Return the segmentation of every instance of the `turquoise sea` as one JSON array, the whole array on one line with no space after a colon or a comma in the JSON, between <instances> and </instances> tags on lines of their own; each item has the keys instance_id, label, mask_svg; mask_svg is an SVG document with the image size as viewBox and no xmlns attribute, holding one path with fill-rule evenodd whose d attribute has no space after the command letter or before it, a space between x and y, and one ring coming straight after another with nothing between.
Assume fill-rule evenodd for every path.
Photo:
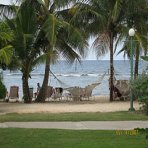
<instances>
[{"instance_id":1,"label":"turquoise sea","mask_svg":"<svg viewBox=\"0 0 148 148\"><path fill-rule=\"evenodd\" d=\"M104 77L99 86L94 89L93 94L94 95L108 95L109 93L108 84L109 72L108 74L109 68L109 61L101 60L103 61L93 60L86 60L81 63L82 64L76 63L72 64L74 65L70 65L65 61L60 61L54 65L51 66L51 70L56 76L59 80L63 82L62 84L58 82L56 78L52 75L50 75L49 80L49 85L53 86L54 87L61 87L65 88L75 86L84 87L87 85L97 82L101 77L104 73L106 73L105 77ZM15 85L19 86L19 93L21 97L22 95L22 79L21 81L22 76L20 72L21 71L17 71L11 72L7 70L3 71L4 81L5 84L9 92L10 86ZM130 77L130 65L129 61L114 61L114 63L115 75L117 79L127 79L127 81ZM41 85L42 83L44 73L44 69L45 65L43 64L35 68L33 72L31 74L31 79L29 79L29 86L33 88L35 93L37 86L38 81ZM144 61L140 61L139 68L139 73L141 73L147 68L148 64L148 63Z\"/></svg>"}]
</instances>

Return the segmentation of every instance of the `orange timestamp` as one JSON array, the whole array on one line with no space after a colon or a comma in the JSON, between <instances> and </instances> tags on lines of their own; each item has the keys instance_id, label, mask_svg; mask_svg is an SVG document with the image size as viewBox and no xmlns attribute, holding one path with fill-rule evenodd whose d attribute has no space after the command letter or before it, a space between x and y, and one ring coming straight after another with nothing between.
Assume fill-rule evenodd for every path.
<instances>
[{"instance_id":1,"label":"orange timestamp","mask_svg":"<svg viewBox=\"0 0 148 148\"><path fill-rule=\"evenodd\" d=\"M136 129L132 130L116 130L115 133L117 135L129 135L133 136L138 135L138 130L134 130Z\"/></svg>"}]
</instances>

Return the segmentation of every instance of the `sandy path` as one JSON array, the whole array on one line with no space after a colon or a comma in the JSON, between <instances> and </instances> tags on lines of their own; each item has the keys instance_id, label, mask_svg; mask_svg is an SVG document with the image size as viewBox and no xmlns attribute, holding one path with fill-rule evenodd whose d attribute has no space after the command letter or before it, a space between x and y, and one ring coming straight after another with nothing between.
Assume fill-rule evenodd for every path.
<instances>
[{"instance_id":1,"label":"sandy path","mask_svg":"<svg viewBox=\"0 0 148 148\"><path fill-rule=\"evenodd\" d=\"M98 96L100 97L95 97L95 100L90 101L72 102L67 102L63 101L59 102L38 103L27 104L21 103L7 103L1 102L0 105L0 114L11 113L17 112L18 113L29 113L44 112L55 113L74 112L107 112L122 111L126 111L128 110L130 106L130 102L128 101L115 101L110 103L108 97ZM137 111L139 108L139 104L138 102L134 102L134 107Z\"/></svg>"}]
</instances>

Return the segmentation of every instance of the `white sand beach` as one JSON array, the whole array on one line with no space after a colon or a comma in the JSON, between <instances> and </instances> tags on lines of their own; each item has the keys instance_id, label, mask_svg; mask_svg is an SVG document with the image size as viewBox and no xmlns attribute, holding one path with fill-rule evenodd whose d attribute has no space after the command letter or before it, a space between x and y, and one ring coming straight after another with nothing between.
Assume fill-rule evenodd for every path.
<instances>
[{"instance_id":1,"label":"white sand beach","mask_svg":"<svg viewBox=\"0 0 148 148\"><path fill-rule=\"evenodd\" d=\"M1 102L0 105L0 114L11 113L59 113L78 112L107 112L124 111L128 111L128 110L130 106L130 101L117 101L109 102L109 100L108 96L96 96L90 99L92 100L89 101L81 101L77 102L69 101L58 101L43 103L33 103L29 104L21 103L9 103ZM140 105L139 104L136 100L134 103L134 108L137 110L139 110Z\"/></svg>"}]
</instances>

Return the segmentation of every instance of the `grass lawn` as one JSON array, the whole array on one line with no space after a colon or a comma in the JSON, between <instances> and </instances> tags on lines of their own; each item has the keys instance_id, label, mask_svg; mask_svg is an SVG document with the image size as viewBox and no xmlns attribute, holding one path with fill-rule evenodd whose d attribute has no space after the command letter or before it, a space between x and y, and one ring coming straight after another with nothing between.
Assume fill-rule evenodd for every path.
<instances>
[{"instance_id":1,"label":"grass lawn","mask_svg":"<svg viewBox=\"0 0 148 148\"><path fill-rule=\"evenodd\" d=\"M0 122L17 121L17 122L26 121L117 121L134 120L148 120L148 116L146 116L142 114L139 112L129 112L123 111L125 112L119 112L101 113L66 113L61 113L57 114L49 113L32 113L20 114L14 113L2 115L0 115Z\"/></svg>"},{"instance_id":2,"label":"grass lawn","mask_svg":"<svg viewBox=\"0 0 148 148\"><path fill-rule=\"evenodd\" d=\"M124 148L128 147L133 148L147 148L148 144L148 139L146 139L146 133L139 133L136 135L128 135L124 134L120 135L117 135L115 131L106 131L78 130L71 130L41 129L18 129L9 128L5 129L0 129L0 147L3 148L100 148L108 148L106 147L113 148Z\"/></svg>"}]
</instances>

